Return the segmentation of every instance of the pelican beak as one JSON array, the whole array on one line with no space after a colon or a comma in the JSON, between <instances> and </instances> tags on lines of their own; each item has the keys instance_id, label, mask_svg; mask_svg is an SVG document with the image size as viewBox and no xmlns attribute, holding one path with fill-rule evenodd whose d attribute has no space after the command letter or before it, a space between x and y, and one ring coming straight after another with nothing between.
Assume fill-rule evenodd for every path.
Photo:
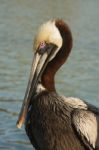
<instances>
[{"instance_id":1,"label":"pelican beak","mask_svg":"<svg viewBox=\"0 0 99 150\"><path fill-rule=\"evenodd\" d=\"M57 46L51 43L50 44L46 44L43 48L39 48L34 55L34 59L33 60L31 69L30 76L27 88L24 99L21 110L19 116L17 123L17 127L20 128L21 128L22 124L25 122L26 116L28 112L28 108L30 103L30 101L32 97L35 93L36 87L41 76L49 61L51 57L57 48Z\"/></svg>"}]
</instances>

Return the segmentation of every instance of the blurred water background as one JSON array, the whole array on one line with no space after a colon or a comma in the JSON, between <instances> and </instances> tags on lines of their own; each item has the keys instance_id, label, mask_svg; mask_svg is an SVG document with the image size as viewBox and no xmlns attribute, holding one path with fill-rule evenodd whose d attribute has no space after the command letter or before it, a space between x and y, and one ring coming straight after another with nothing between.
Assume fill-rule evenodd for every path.
<instances>
[{"instance_id":1,"label":"blurred water background","mask_svg":"<svg viewBox=\"0 0 99 150\"><path fill-rule=\"evenodd\" d=\"M33 44L33 39L37 29L40 24L50 19L55 18L61 18L65 20L69 25L72 31L74 42L72 52L66 64L61 68L56 77L56 83L57 91L65 96L69 96L78 97L87 101L99 107L99 0L48 0L0 0L0 150L31 150L33 149L25 133L24 128L20 130L16 128L16 123L18 115L24 96L28 80L30 68L32 60L33 54L32 50Z\"/></svg>"}]
</instances>

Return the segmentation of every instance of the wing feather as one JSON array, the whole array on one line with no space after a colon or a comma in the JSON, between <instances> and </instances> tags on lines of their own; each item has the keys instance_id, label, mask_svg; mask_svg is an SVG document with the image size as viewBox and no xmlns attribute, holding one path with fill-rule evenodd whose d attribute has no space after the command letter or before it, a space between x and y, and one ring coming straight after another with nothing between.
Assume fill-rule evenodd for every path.
<instances>
[{"instance_id":1,"label":"wing feather","mask_svg":"<svg viewBox=\"0 0 99 150\"><path fill-rule=\"evenodd\" d=\"M87 147L94 148L95 150L96 144L96 143L98 135L98 124L97 119L95 115L95 114L90 111L86 110L88 111L81 109L83 110L76 109L75 111L74 109L72 120L72 122L78 134L81 138L84 143Z\"/></svg>"}]
</instances>

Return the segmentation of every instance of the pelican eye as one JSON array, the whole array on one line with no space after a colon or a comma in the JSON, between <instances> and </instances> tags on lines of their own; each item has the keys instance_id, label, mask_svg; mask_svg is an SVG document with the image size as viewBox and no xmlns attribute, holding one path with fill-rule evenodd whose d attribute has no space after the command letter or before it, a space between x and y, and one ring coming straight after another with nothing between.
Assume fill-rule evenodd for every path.
<instances>
[{"instance_id":1,"label":"pelican eye","mask_svg":"<svg viewBox=\"0 0 99 150\"><path fill-rule=\"evenodd\" d=\"M42 55L43 54L47 51L47 48L48 44L44 41L40 43L38 48L37 52Z\"/></svg>"},{"instance_id":2,"label":"pelican eye","mask_svg":"<svg viewBox=\"0 0 99 150\"><path fill-rule=\"evenodd\" d=\"M42 55L45 53L50 54L51 50L53 52L57 49L57 45L53 44L54 43L41 42L39 45L38 49L37 50L37 54L38 52L41 56Z\"/></svg>"},{"instance_id":3,"label":"pelican eye","mask_svg":"<svg viewBox=\"0 0 99 150\"><path fill-rule=\"evenodd\" d=\"M39 49L43 49L46 45L46 42L44 41L40 43L39 48Z\"/></svg>"}]
</instances>

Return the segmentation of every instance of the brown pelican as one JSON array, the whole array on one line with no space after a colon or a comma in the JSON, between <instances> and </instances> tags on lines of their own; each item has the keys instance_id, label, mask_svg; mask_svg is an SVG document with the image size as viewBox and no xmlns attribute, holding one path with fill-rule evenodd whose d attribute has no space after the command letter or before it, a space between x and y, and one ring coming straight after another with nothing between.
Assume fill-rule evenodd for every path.
<instances>
[{"instance_id":1,"label":"brown pelican","mask_svg":"<svg viewBox=\"0 0 99 150\"><path fill-rule=\"evenodd\" d=\"M63 65L67 58L71 50L72 46L72 37L71 32L68 26L61 20L51 20L44 24L39 28L38 32L34 41L34 57L31 70L29 81L24 100L22 107L17 124L18 127L20 128L25 121L25 126L26 132L32 144L36 150L99 150L99 109L86 102L76 98L69 97L65 97L60 95L56 92L54 80L55 74L59 68Z\"/></svg>"}]
</instances>

